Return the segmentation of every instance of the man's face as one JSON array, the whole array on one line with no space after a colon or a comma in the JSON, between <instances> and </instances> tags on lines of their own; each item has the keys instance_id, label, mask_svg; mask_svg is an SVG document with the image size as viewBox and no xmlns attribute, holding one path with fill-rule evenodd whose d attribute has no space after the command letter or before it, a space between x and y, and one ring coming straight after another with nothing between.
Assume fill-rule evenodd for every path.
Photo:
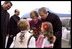
<instances>
[{"instance_id":1,"label":"man's face","mask_svg":"<svg viewBox=\"0 0 72 49\"><path fill-rule=\"evenodd\" d=\"M21 13L18 11L15 13L18 15Z\"/></svg>"},{"instance_id":2,"label":"man's face","mask_svg":"<svg viewBox=\"0 0 72 49\"><path fill-rule=\"evenodd\" d=\"M20 14L20 11L18 10L17 9L15 14L18 15Z\"/></svg>"},{"instance_id":3,"label":"man's face","mask_svg":"<svg viewBox=\"0 0 72 49\"><path fill-rule=\"evenodd\" d=\"M10 3L6 3L8 4L5 4L5 9L8 10L11 8L11 4Z\"/></svg>"},{"instance_id":4,"label":"man's face","mask_svg":"<svg viewBox=\"0 0 72 49\"><path fill-rule=\"evenodd\" d=\"M40 11L39 14L41 17L41 19L46 19L47 18L47 14L43 13L45 12Z\"/></svg>"}]
</instances>

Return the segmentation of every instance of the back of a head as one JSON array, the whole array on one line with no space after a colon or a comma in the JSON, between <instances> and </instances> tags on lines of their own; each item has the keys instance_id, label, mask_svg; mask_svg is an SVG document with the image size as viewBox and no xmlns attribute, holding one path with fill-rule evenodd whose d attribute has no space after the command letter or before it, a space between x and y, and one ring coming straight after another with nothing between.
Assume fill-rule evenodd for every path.
<instances>
[{"instance_id":1,"label":"back of a head","mask_svg":"<svg viewBox=\"0 0 72 49\"><path fill-rule=\"evenodd\" d=\"M51 23L49 22L43 22L42 24L44 31L45 32L43 32L45 36L46 36L50 39L51 36L52 38L53 34L53 27Z\"/></svg>"},{"instance_id":2,"label":"back of a head","mask_svg":"<svg viewBox=\"0 0 72 49\"><path fill-rule=\"evenodd\" d=\"M53 32L53 27L51 23L49 22L44 22L42 23L43 25L44 30L49 32Z\"/></svg>"},{"instance_id":3,"label":"back of a head","mask_svg":"<svg viewBox=\"0 0 72 49\"><path fill-rule=\"evenodd\" d=\"M22 19L18 22L18 26L22 32L23 31L29 29L29 23L26 19Z\"/></svg>"}]
</instances>

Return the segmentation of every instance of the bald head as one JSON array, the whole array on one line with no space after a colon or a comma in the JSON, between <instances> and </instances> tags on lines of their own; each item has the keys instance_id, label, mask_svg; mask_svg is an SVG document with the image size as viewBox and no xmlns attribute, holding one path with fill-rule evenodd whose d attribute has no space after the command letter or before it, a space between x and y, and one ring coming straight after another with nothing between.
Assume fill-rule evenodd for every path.
<instances>
[{"instance_id":1,"label":"bald head","mask_svg":"<svg viewBox=\"0 0 72 49\"><path fill-rule=\"evenodd\" d=\"M17 9L16 8L14 12L15 14L16 15L18 16L20 13L21 12Z\"/></svg>"}]
</instances>

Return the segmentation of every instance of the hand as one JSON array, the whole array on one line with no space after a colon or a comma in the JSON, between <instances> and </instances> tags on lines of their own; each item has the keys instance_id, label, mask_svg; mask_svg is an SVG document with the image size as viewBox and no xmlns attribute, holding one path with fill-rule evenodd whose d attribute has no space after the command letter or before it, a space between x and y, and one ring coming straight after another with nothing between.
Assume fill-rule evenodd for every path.
<instances>
[{"instance_id":1,"label":"hand","mask_svg":"<svg viewBox=\"0 0 72 49\"><path fill-rule=\"evenodd\" d=\"M55 35L54 37L53 35L53 43L55 43L56 39Z\"/></svg>"},{"instance_id":2,"label":"hand","mask_svg":"<svg viewBox=\"0 0 72 49\"><path fill-rule=\"evenodd\" d=\"M56 39L55 35L54 37L53 35L50 40L52 43L55 43Z\"/></svg>"}]
</instances>

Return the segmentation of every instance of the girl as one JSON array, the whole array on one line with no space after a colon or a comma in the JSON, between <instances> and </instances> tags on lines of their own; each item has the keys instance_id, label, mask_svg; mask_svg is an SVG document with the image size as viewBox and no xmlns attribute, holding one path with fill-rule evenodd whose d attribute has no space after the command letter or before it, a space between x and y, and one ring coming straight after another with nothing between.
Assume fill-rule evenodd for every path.
<instances>
[{"instance_id":1,"label":"girl","mask_svg":"<svg viewBox=\"0 0 72 49\"><path fill-rule=\"evenodd\" d=\"M36 47L39 48L53 48L53 45L56 39L56 38L53 34L53 28L51 23L49 22L43 22L41 26L41 34L39 36L37 41L36 42Z\"/></svg>"}]
</instances>

